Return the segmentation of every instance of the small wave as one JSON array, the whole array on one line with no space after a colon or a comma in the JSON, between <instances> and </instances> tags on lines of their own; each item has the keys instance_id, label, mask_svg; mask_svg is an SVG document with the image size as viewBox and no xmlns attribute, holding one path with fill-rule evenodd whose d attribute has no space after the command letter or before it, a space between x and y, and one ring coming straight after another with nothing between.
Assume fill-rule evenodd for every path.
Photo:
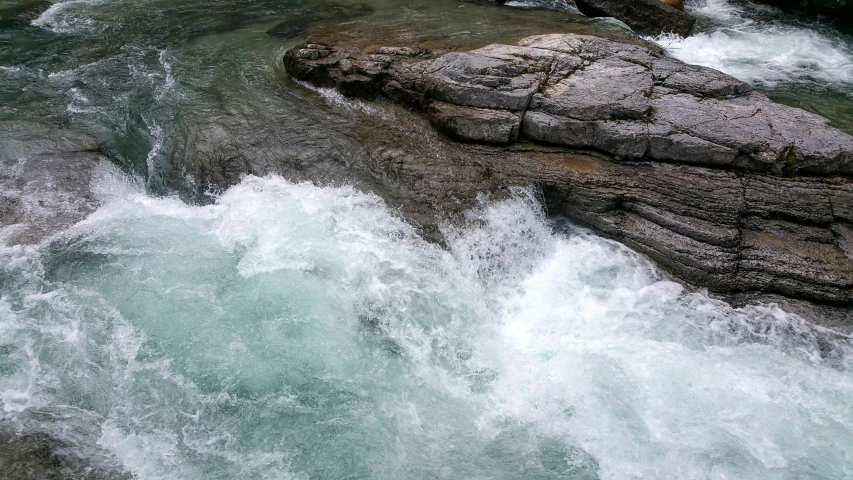
<instances>
[{"instance_id":1,"label":"small wave","mask_svg":"<svg viewBox=\"0 0 853 480\"><path fill-rule=\"evenodd\" d=\"M80 113L91 113L95 111L94 109L84 106L90 103L89 99L77 88L71 88L68 93L72 99L67 106L66 111L71 114Z\"/></svg>"},{"instance_id":2,"label":"small wave","mask_svg":"<svg viewBox=\"0 0 853 480\"><path fill-rule=\"evenodd\" d=\"M77 6L81 5L102 3L105 0L69 0L67 1L55 3L38 17L31 22L31 25L43 28L58 33L75 33L89 29L94 25L94 21L89 18L74 15L74 11Z\"/></svg>"},{"instance_id":3,"label":"small wave","mask_svg":"<svg viewBox=\"0 0 853 480\"><path fill-rule=\"evenodd\" d=\"M746 7L723 0L710 0L701 4L687 7L706 25L697 27L699 31L686 38L670 34L649 38L666 49L673 56L688 63L702 65L722 71L745 81L772 88L780 83L811 82L827 85L853 84L853 41L818 25L800 25L779 20L782 13L767 9L758 12L746 11Z\"/></svg>"}]
</instances>

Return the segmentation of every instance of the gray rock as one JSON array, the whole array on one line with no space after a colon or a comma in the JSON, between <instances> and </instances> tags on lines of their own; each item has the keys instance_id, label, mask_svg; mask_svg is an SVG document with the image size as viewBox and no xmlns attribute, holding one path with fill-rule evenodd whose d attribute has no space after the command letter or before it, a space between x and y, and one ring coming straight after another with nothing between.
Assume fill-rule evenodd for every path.
<instances>
[{"instance_id":1,"label":"gray rock","mask_svg":"<svg viewBox=\"0 0 853 480\"><path fill-rule=\"evenodd\" d=\"M395 100L427 109L433 101L472 108L470 120L462 121L465 111L455 109L452 122L441 122L441 129L454 138L495 143L495 137L485 128L479 140L469 126L487 117L480 109L504 110L522 114L520 137L575 148L592 148L626 159L671 161L720 167L731 166L753 171L767 171L776 175L846 173L853 173L853 138L829 126L824 118L775 103L743 82L711 69L687 65L651 49L580 35L540 35L523 39L518 46L492 45L466 53L451 52L432 60L413 61L411 53L382 55L336 49L314 44L296 48L286 54L284 63L293 76L323 86L335 86L345 95L372 98L382 91ZM465 132L455 130L454 125L465 125Z\"/></svg>"},{"instance_id":2,"label":"gray rock","mask_svg":"<svg viewBox=\"0 0 853 480\"><path fill-rule=\"evenodd\" d=\"M375 53L323 45L330 55L312 60L298 54L309 46L299 46L285 54L284 63L292 76L322 86L341 86L355 68L366 78L364 90L380 92L401 105L428 113L423 117L385 103L383 115L366 115L356 122L363 155L357 162L382 186L386 199L423 224L440 212L447 217L466 208L480 192L501 196L508 185L538 185L548 208L644 254L684 282L737 298L799 299L824 305L815 316L831 311L835 328L853 305L853 139L815 115L774 103L739 80L710 69L688 65L662 55L659 50L579 35L541 35L524 39L516 46L492 45L463 54L434 55L422 50L412 57L386 49L378 68L371 70L356 66L377 61ZM446 136L423 130L426 120Z\"/></svg>"},{"instance_id":3,"label":"gray rock","mask_svg":"<svg viewBox=\"0 0 853 480\"><path fill-rule=\"evenodd\" d=\"M25 26L29 24L54 4L48 0L10 0L0 7L0 27L4 28L19 27Z\"/></svg>"},{"instance_id":4,"label":"gray rock","mask_svg":"<svg viewBox=\"0 0 853 480\"><path fill-rule=\"evenodd\" d=\"M432 102L428 113L430 122L437 130L447 133L451 138L466 141L477 141L500 145L508 145L517 139L522 118L517 114L505 111L467 107L463 107L441 102Z\"/></svg>"},{"instance_id":5,"label":"gray rock","mask_svg":"<svg viewBox=\"0 0 853 480\"><path fill-rule=\"evenodd\" d=\"M46 236L64 229L82 219L96 208L97 202L90 188L95 166L102 161L108 161L98 153L98 139L89 135L71 130L57 128L34 121L1 121L0 126L0 238L7 245L36 243Z\"/></svg>"},{"instance_id":6,"label":"gray rock","mask_svg":"<svg viewBox=\"0 0 853 480\"><path fill-rule=\"evenodd\" d=\"M584 15L592 17L615 17L637 31L652 35L658 35L662 33L675 33L682 36L687 36L695 23L695 19L691 15L666 4L659 0L575 0L575 4Z\"/></svg>"}]
</instances>

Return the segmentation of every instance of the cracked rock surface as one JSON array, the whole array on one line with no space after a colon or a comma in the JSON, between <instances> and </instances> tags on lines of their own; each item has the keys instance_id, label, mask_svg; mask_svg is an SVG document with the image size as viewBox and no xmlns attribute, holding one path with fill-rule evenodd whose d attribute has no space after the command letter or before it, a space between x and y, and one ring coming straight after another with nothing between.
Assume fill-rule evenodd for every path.
<instances>
[{"instance_id":1,"label":"cracked rock surface","mask_svg":"<svg viewBox=\"0 0 853 480\"><path fill-rule=\"evenodd\" d=\"M853 138L829 126L825 118L775 103L739 80L708 68L687 65L651 47L625 44L590 36L559 34L528 37L515 45L493 45L467 52L436 52L400 45L364 48L313 43L298 46L285 53L284 64L291 76L318 86L336 88L344 95L366 99L385 97L403 107L394 123L369 115L357 128L375 132L363 143L365 168L385 188L393 202L407 206L421 223L430 213L458 211L479 193L498 191L507 186L533 184L542 188L547 207L649 256L670 273L689 283L732 298L760 299L763 294L833 306L835 318L849 329L853 320ZM443 136L425 135L410 125L420 116Z\"/></svg>"},{"instance_id":2,"label":"cracked rock surface","mask_svg":"<svg viewBox=\"0 0 853 480\"><path fill-rule=\"evenodd\" d=\"M708 68L688 65L641 46L618 43L591 36L553 34L528 37L516 45L492 45L468 52L449 52L434 59L411 61L427 52L382 50L370 53L310 44L290 50L285 57L286 68L295 77L321 86L335 87L348 96L371 98L380 93L426 110L436 101L454 106L453 114L434 115L436 126L454 138L503 145L520 138L573 148L593 149L625 159L645 161L666 161L767 172L775 175L853 173L853 137L830 127L823 117L773 102L742 81ZM495 134L491 128L475 128L484 121L495 123L511 134ZM451 107L434 107L447 112Z\"/></svg>"}]
</instances>

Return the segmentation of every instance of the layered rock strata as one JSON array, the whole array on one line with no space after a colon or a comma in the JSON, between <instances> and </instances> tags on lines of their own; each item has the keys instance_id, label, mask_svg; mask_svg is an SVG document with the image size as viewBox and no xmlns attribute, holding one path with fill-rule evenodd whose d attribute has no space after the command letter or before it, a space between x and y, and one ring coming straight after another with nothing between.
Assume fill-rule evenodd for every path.
<instances>
[{"instance_id":1,"label":"layered rock strata","mask_svg":"<svg viewBox=\"0 0 853 480\"><path fill-rule=\"evenodd\" d=\"M643 253L685 281L725 294L761 292L849 307L853 293L853 138L831 127L819 116L774 103L746 84L714 70L684 64L650 48L579 35L543 35L526 38L517 45L492 45L469 52L450 52L433 58L432 51L398 46L363 48L308 43L287 51L283 63L293 77L323 87L334 87L347 96L373 99L380 95L422 112L436 129L457 140L467 153L466 165L416 166L417 158L388 146L373 154L371 170L399 199L441 210L475 193L511 185L536 184L542 188L549 208ZM424 193L425 176L439 192ZM404 164L418 171L417 175L400 174Z\"/></svg>"}]
</instances>

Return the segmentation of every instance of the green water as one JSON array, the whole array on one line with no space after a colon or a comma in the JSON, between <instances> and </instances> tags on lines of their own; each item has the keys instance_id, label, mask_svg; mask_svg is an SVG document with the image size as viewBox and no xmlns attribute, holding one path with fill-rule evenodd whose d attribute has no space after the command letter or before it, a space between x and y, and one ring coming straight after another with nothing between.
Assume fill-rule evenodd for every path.
<instances>
[{"instance_id":1,"label":"green water","mask_svg":"<svg viewBox=\"0 0 853 480\"><path fill-rule=\"evenodd\" d=\"M181 169L185 152L221 124L278 138L285 155L343 158L360 147L352 131L353 113L288 80L279 63L283 51L317 29L395 30L439 44L469 48L543 32L620 33L619 26L562 12L496 7L446 0L291 1L271 0L68 0L27 23L0 28L0 120L30 119L93 133L114 163L101 163L93 190L103 206L82 222L41 245L0 248L0 437L41 433L53 440L60 455L83 466L63 478L77 478L90 467L106 478L173 479L712 479L839 479L853 477L853 350L850 343L769 305L737 310L661 279L650 264L623 247L544 216L529 191L476 209L468 227L446 228L447 249L426 242L378 198L347 186L319 186L276 177L248 177L207 205L188 205L170 194L198 181ZM842 129L853 131L848 72L850 39L840 32L802 36L828 49L812 63L784 63L801 51L764 49L746 60L712 33L697 37L696 60L729 68L785 101L823 114ZM780 38L771 28L726 36L735 43Z\"/></svg>"}]
</instances>

